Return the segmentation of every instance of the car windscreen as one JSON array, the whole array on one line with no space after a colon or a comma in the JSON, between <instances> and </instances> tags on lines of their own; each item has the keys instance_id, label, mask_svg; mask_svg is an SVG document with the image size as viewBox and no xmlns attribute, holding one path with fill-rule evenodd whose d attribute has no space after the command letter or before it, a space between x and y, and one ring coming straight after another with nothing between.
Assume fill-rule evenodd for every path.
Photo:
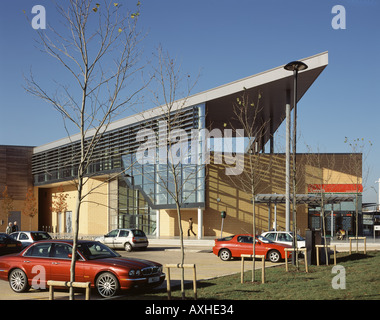
<instances>
[{"instance_id":1,"label":"car windscreen","mask_svg":"<svg viewBox=\"0 0 380 320\"><path fill-rule=\"evenodd\" d=\"M298 235L297 236L297 240L300 241L305 241L305 240L302 236Z\"/></svg>"},{"instance_id":2,"label":"car windscreen","mask_svg":"<svg viewBox=\"0 0 380 320\"><path fill-rule=\"evenodd\" d=\"M139 237L144 237L146 236L144 232L141 230L136 229L132 230L133 235Z\"/></svg>"},{"instance_id":3,"label":"car windscreen","mask_svg":"<svg viewBox=\"0 0 380 320\"><path fill-rule=\"evenodd\" d=\"M233 239L234 237L234 235L230 236L228 236L223 238L215 239L218 241L229 241Z\"/></svg>"},{"instance_id":4,"label":"car windscreen","mask_svg":"<svg viewBox=\"0 0 380 320\"><path fill-rule=\"evenodd\" d=\"M91 260L108 258L119 257L120 255L115 252L107 246L99 242L84 242L78 244L78 250L87 260Z\"/></svg>"},{"instance_id":5,"label":"car windscreen","mask_svg":"<svg viewBox=\"0 0 380 320\"><path fill-rule=\"evenodd\" d=\"M5 243L14 242L14 239L9 236L9 235L2 233L0 235L0 241L1 243Z\"/></svg>"},{"instance_id":6,"label":"car windscreen","mask_svg":"<svg viewBox=\"0 0 380 320\"><path fill-rule=\"evenodd\" d=\"M48 233L36 232L31 232L31 236L34 241L47 240L51 239L51 237Z\"/></svg>"},{"instance_id":7,"label":"car windscreen","mask_svg":"<svg viewBox=\"0 0 380 320\"><path fill-rule=\"evenodd\" d=\"M256 238L262 242L267 243L272 243L274 242L269 239L260 235L257 235Z\"/></svg>"}]
</instances>

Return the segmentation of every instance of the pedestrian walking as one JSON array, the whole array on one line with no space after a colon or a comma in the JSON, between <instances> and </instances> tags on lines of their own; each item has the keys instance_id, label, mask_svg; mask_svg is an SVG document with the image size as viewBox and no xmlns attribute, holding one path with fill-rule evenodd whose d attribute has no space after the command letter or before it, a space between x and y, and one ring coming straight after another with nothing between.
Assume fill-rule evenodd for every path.
<instances>
[{"instance_id":1,"label":"pedestrian walking","mask_svg":"<svg viewBox=\"0 0 380 320\"><path fill-rule=\"evenodd\" d=\"M196 235L193 230L193 221L191 217L189 220L188 232L188 236L190 236L190 232L192 232L192 233L195 237Z\"/></svg>"}]
</instances>

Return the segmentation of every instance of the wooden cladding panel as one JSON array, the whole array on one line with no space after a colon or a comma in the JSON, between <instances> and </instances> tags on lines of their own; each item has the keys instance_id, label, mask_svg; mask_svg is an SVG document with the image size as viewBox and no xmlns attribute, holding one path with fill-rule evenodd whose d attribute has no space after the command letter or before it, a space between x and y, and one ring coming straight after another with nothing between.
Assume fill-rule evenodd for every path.
<instances>
[{"instance_id":1,"label":"wooden cladding panel","mask_svg":"<svg viewBox=\"0 0 380 320\"><path fill-rule=\"evenodd\" d=\"M5 187L8 186L8 194L13 197L14 200L24 200L28 187L32 186L31 161L33 147L9 146L0 146L0 192L2 193Z\"/></svg>"}]
</instances>

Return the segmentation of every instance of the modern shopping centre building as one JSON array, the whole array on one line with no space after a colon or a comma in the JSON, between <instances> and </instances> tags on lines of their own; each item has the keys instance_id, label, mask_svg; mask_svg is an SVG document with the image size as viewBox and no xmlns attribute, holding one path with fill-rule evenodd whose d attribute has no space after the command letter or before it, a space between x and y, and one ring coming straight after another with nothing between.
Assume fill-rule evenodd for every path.
<instances>
[{"instance_id":1,"label":"modern shopping centre building","mask_svg":"<svg viewBox=\"0 0 380 320\"><path fill-rule=\"evenodd\" d=\"M104 234L115 228L140 228L150 235L160 237L180 235L175 199L179 200L182 216L181 222L186 234L189 218L193 219L195 232L198 238L206 236L219 236L221 231L221 211L227 212L223 227L223 235L252 232L253 201L255 201L256 223L258 232L274 228L280 230L292 228L292 213L286 199L286 155L274 152L274 135L283 122L290 121L289 109L293 106L293 75L282 66L176 101L169 112L163 112L163 105L111 123L95 148L83 192L89 193L81 207L79 235L93 235ZM1 194L0 232L4 231L8 221L17 221L23 230L37 229L60 233L70 233L76 200L75 176L78 168L78 156L80 147L79 134L36 147L0 146L0 192L6 189L13 200L11 208L5 208L6 196ZM340 227L352 234L355 229L355 210L357 205L361 215L361 154L297 154L297 227L302 235L307 228L321 228L321 205L325 211L327 232L335 232ZM309 67L298 74L297 102L301 99L328 64L328 53L325 52L302 60ZM246 115L255 126L254 141L247 138L248 132L243 129L244 139L237 128L244 128L237 118L235 107L246 100L257 111ZM22 214L28 188L33 188L39 214L32 218ZM66 194L66 212L55 212L52 208L59 194ZM255 177L255 190L253 195L250 180ZM275 142L285 145L285 141Z\"/></svg>"}]
</instances>

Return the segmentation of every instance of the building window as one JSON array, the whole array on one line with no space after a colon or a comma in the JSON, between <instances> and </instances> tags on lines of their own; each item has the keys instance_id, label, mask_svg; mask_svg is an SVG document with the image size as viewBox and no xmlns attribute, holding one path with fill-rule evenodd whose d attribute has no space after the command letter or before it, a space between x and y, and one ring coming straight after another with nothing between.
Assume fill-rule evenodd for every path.
<instances>
[{"instance_id":1,"label":"building window","mask_svg":"<svg viewBox=\"0 0 380 320\"><path fill-rule=\"evenodd\" d=\"M148 235L154 235L156 231L156 212L151 209L140 191L132 188L128 186L124 178L119 178L119 186L118 197L119 201L118 224L118 228L134 228L142 230Z\"/></svg>"},{"instance_id":2,"label":"building window","mask_svg":"<svg viewBox=\"0 0 380 320\"><path fill-rule=\"evenodd\" d=\"M325 219L326 229L326 233L329 237L331 234L335 235L337 231L341 229L345 230L348 234L352 235L355 233L356 217L356 206L355 202L344 202L332 204L326 204L324 208ZM316 207L312 208L310 206L308 210L309 216L309 228L312 230L320 229L323 230L321 211L321 207ZM361 196L358 197L359 215L359 231L360 227L362 218L361 205Z\"/></svg>"}]
</instances>

